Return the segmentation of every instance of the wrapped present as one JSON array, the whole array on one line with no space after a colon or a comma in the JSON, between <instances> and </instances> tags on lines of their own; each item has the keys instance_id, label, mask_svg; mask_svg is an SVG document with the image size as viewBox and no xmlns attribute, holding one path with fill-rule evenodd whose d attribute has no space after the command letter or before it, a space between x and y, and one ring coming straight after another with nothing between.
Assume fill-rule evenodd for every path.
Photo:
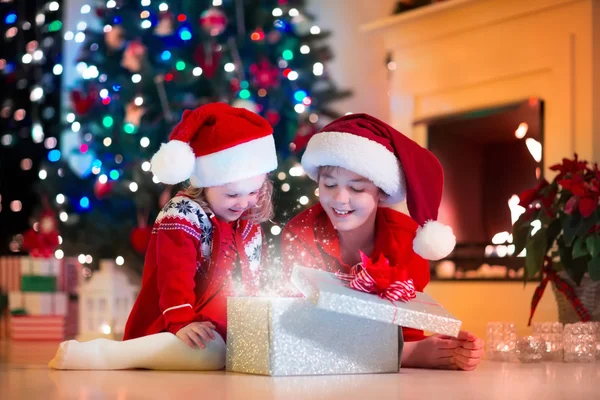
<instances>
[{"instance_id":1,"label":"wrapped present","mask_svg":"<svg viewBox=\"0 0 600 400\"><path fill-rule=\"evenodd\" d=\"M380 373L398 372L399 367L399 348L402 344L397 326L348 315L340 314L317 308L305 299L230 297L228 301L227 370L231 371L272 376Z\"/></svg>"},{"instance_id":2,"label":"wrapped present","mask_svg":"<svg viewBox=\"0 0 600 400\"><path fill-rule=\"evenodd\" d=\"M78 317L77 312L77 302L71 301L68 305L68 310L67 315L44 316L20 315L15 315L11 316L9 322L11 339L15 341L63 341L74 337L77 332Z\"/></svg>"},{"instance_id":3,"label":"wrapped present","mask_svg":"<svg viewBox=\"0 0 600 400\"><path fill-rule=\"evenodd\" d=\"M49 258L27 257L23 257L21 264L21 276L28 275L55 276L59 276L62 265L62 260L57 259L54 257Z\"/></svg>"},{"instance_id":4,"label":"wrapped present","mask_svg":"<svg viewBox=\"0 0 600 400\"><path fill-rule=\"evenodd\" d=\"M48 293L32 292L9 292L9 307L10 311L13 315L17 314L32 315L66 315L68 310L68 297L67 293L61 292Z\"/></svg>"},{"instance_id":5,"label":"wrapped present","mask_svg":"<svg viewBox=\"0 0 600 400\"><path fill-rule=\"evenodd\" d=\"M60 260L53 257L48 258L32 257L21 257L20 270L21 276L29 275L52 276L56 277L56 290L66 292L70 294L75 294L79 283L79 278L81 275L81 270L82 266L76 258L65 258Z\"/></svg>"},{"instance_id":6,"label":"wrapped present","mask_svg":"<svg viewBox=\"0 0 600 400\"><path fill-rule=\"evenodd\" d=\"M69 258L63 258L59 274L57 278L57 288L59 291L63 291L73 295L77 294L77 290L82 276L82 266L76 258Z\"/></svg>"},{"instance_id":7,"label":"wrapped present","mask_svg":"<svg viewBox=\"0 0 600 400\"><path fill-rule=\"evenodd\" d=\"M348 287L352 284L334 274L319 270L296 266L292 274L292 282L304 295L308 299L319 308L339 313L411 328L424 330L456 337L460 329L461 321L452 315L430 296L421 292L413 293L412 299L404 299L407 301L394 301L392 295L377 295L359 290L360 284L354 288Z\"/></svg>"},{"instance_id":8,"label":"wrapped present","mask_svg":"<svg viewBox=\"0 0 600 400\"><path fill-rule=\"evenodd\" d=\"M25 292L56 292L56 278L57 277L53 276L26 275L21 277L21 290Z\"/></svg>"},{"instance_id":9,"label":"wrapped present","mask_svg":"<svg viewBox=\"0 0 600 400\"><path fill-rule=\"evenodd\" d=\"M12 291L16 291L20 290L21 284L21 264L23 257L9 256L4 257L0 257L0 291L4 291L7 292Z\"/></svg>"}]
</instances>

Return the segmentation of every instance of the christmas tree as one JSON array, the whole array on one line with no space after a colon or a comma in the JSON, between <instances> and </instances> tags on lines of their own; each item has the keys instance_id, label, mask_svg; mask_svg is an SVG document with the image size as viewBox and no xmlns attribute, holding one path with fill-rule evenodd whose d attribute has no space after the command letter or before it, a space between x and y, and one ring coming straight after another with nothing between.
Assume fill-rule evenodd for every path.
<instances>
[{"instance_id":1,"label":"christmas tree","mask_svg":"<svg viewBox=\"0 0 600 400\"><path fill-rule=\"evenodd\" d=\"M38 202L33 186L39 177L44 178L45 171L39 171L40 161L57 146L60 117L59 105L62 68L60 61L61 56L62 2L42 0L22 1L5 0L0 2L0 17L3 23L0 32L2 43L0 47L0 85L2 92L0 103L0 255L19 252L23 241L21 233L32 226L30 219Z\"/></svg>"},{"instance_id":2,"label":"christmas tree","mask_svg":"<svg viewBox=\"0 0 600 400\"><path fill-rule=\"evenodd\" d=\"M50 153L40 191L48 194L61 220L62 254L79 256L82 261L97 261L101 258L113 258L134 268L140 268L155 216L178 188L161 184L149 173L151 156L157 151L185 110L210 102L219 101L254 111L265 117L272 124L280 161L280 170L274 173L276 214L273 225L265 227L272 239L281 233L281 225L303 208L318 201L313 187L299 165L299 156L311 135L327 120L339 116L330 108L330 103L349 94L338 90L326 72L324 64L333 55L321 41L327 37L304 11L302 1L267 0L224 0L118 1L110 0L98 5L83 5L81 13L95 12L99 20L98 29L78 24L79 33L67 32L64 38L83 42L76 67L82 77L69 93L72 109L66 116L68 128L62 135L60 149Z\"/></svg>"}]
</instances>

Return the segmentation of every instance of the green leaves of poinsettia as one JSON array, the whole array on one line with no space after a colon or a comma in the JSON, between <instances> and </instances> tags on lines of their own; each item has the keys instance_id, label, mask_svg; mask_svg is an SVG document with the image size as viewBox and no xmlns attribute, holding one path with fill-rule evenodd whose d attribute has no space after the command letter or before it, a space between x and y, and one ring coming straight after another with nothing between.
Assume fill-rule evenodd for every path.
<instances>
[{"instance_id":1,"label":"green leaves of poinsettia","mask_svg":"<svg viewBox=\"0 0 600 400\"><path fill-rule=\"evenodd\" d=\"M600 235L592 235L594 236L589 236L586 240L586 246L589 251L590 255L594 258L598 256L600 253Z\"/></svg>"},{"instance_id":2,"label":"green leaves of poinsettia","mask_svg":"<svg viewBox=\"0 0 600 400\"><path fill-rule=\"evenodd\" d=\"M596 281L600 280L600 235L596 234L595 235L589 236L586 240L586 246L589 253L592 258L588 263L587 267L589 276L592 280Z\"/></svg>"},{"instance_id":3,"label":"green leaves of poinsettia","mask_svg":"<svg viewBox=\"0 0 600 400\"><path fill-rule=\"evenodd\" d=\"M526 266L525 271L526 279L534 276L542 268L544 257L547 252L547 243L548 241L546 229L539 229L527 243L526 248Z\"/></svg>"},{"instance_id":4,"label":"green leaves of poinsettia","mask_svg":"<svg viewBox=\"0 0 600 400\"><path fill-rule=\"evenodd\" d=\"M530 223L536 217L526 216L526 214L522 214L518 220L514 223L512 232L513 238L513 242L515 246L514 254L516 255L520 254L525 247L531 231L533 229ZM536 214L540 212L538 211Z\"/></svg>"},{"instance_id":5,"label":"green leaves of poinsettia","mask_svg":"<svg viewBox=\"0 0 600 400\"><path fill-rule=\"evenodd\" d=\"M561 219L565 241L568 246L572 246L576 237L585 236L594 225L598 223L599 219L599 213L595 212L589 218L584 218L578 213L570 215L564 215Z\"/></svg>"}]
</instances>

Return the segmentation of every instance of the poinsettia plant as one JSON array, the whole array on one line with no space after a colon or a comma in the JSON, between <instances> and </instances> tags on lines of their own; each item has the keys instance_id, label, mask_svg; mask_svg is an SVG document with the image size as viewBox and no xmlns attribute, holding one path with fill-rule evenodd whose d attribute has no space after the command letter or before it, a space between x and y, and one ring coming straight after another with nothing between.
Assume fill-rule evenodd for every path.
<instances>
[{"instance_id":1,"label":"poinsettia plant","mask_svg":"<svg viewBox=\"0 0 600 400\"><path fill-rule=\"evenodd\" d=\"M541 271L566 271L578 286L587 271L592 280L600 280L600 210L598 206L600 197L600 173L597 163L591 165L587 161L579 160L576 153L573 159L563 159L562 163L550 166L550 170L558 172L551 184L543 178L536 187L525 191L519 196L521 205L526 210L513 225L513 239L515 247L515 255L526 249L525 279L533 277ZM536 219L540 222L532 224Z\"/></svg>"}]
</instances>

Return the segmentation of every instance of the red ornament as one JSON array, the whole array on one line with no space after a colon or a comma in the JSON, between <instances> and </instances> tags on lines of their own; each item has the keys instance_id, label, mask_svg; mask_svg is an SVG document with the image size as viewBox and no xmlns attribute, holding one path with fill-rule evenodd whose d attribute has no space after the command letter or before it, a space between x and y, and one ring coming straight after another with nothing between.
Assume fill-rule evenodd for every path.
<instances>
[{"instance_id":1,"label":"red ornament","mask_svg":"<svg viewBox=\"0 0 600 400\"><path fill-rule=\"evenodd\" d=\"M97 199L101 199L107 195L112 191L113 186L113 182L111 182L101 183L100 181L96 181L95 185L94 186L94 193Z\"/></svg>"},{"instance_id":2,"label":"red ornament","mask_svg":"<svg viewBox=\"0 0 600 400\"><path fill-rule=\"evenodd\" d=\"M76 114L80 115L84 115L88 113L93 106L96 100L97 96L96 92L94 91L84 95L81 91L77 90L73 90L70 94L73 109L74 109Z\"/></svg>"},{"instance_id":3,"label":"red ornament","mask_svg":"<svg viewBox=\"0 0 600 400\"><path fill-rule=\"evenodd\" d=\"M227 18L225 14L218 8L213 7L201 13L199 22L201 26L205 32L212 36L217 36L224 32L227 25Z\"/></svg>"},{"instance_id":4,"label":"red ornament","mask_svg":"<svg viewBox=\"0 0 600 400\"><path fill-rule=\"evenodd\" d=\"M239 79L235 78L234 78L230 80L230 89L232 93L237 93L241 88Z\"/></svg>"},{"instance_id":5,"label":"red ornament","mask_svg":"<svg viewBox=\"0 0 600 400\"><path fill-rule=\"evenodd\" d=\"M144 227L137 227L133 229L130 235L130 241L133 248L137 253L142 255L145 254L151 237L152 231L151 227L146 226Z\"/></svg>"},{"instance_id":6,"label":"red ornament","mask_svg":"<svg viewBox=\"0 0 600 400\"><path fill-rule=\"evenodd\" d=\"M252 76L252 80L253 84L259 87L267 89L273 87L277 86L279 81L279 68L270 63L268 59L264 58L257 63L250 65L249 70Z\"/></svg>"},{"instance_id":7,"label":"red ornament","mask_svg":"<svg viewBox=\"0 0 600 400\"><path fill-rule=\"evenodd\" d=\"M59 239L58 224L53 211L47 208L42 214L38 226L38 231L32 228L27 231L23 236L23 248L29 252L34 257L48 258L52 256L55 250L59 245Z\"/></svg>"},{"instance_id":8,"label":"red ornament","mask_svg":"<svg viewBox=\"0 0 600 400\"><path fill-rule=\"evenodd\" d=\"M278 111L271 109L270 109L266 111L265 116L265 117L271 126L275 126L279 123L280 119L280 115Z\"/></svg>"},{"instance_id":9,"label":"red ornament","mask_svg":"<svg viewBox=\"0 0 600 400\"><path fill-rule=\"evenodd\" d=\"M193 58L195 62L198 66L202 68L203 74L208 78L212 78L215 76L216 72L219 67L222 54L216 44L207 44L205 45L199 45L195 50Z\"/></svg>"}]
</instances>

